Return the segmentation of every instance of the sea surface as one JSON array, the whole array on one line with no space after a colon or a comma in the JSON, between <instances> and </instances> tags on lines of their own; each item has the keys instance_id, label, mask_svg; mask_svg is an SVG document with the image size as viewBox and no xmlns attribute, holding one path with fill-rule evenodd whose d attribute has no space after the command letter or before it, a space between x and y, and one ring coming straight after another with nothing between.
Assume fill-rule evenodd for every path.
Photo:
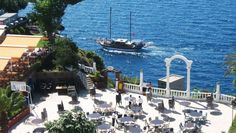
<instances>
[{"instance_id":1,"label":"sea surface","mask_svg":"<svg viewBox=\"0 0 236 133\"><path fill-rule=\"evenodd\" d=\"M191 88L198 88L205 89L211 92L214 90L216 82L220 82L223 93L236 94L236 90L232 84L233 77L225 77L224 74L226 67L224 64L224 57L228 54L236 52L236 0L84 0L83 2L68 7L63 18L63 25L66 27L62 34L73 39L80 48L94 51L104 59L106 66L112 66L117 69L121 70L123 74L130 76L138 76L141 68L144 72L144 80L147 82L151 81L156 86L158 79L166 76L166 69L164 59L172 56L177 53L183 55L193 62L191 72ZM130 12L132 12L132 38L143 40L150 42L150 46L139 52L128 53L117 51L106 51L102 49L100 45L96 44L96 39L102 37L109 37L109 12L111 6L112 8L112 38L129 38L129 28L130 24L129 17ZM177 59L172 62L171 67L171 74L177 74L185 76L185 83L187 73L185 62ZM26 9L21 11L19 15L23 15L31 9L31 3Z\"/></svg>"}]
</instances>

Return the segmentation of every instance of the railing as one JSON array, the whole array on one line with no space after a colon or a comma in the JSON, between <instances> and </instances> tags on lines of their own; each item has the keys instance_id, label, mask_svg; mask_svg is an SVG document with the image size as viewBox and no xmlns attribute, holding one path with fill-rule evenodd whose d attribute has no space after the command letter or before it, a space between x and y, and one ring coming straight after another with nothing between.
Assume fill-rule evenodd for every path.
<instances>
[{"instance_id":1,"label":"railing","mask_svg":"<svg viewBox=\"0 0 236 133\"><path fill-rule=\"evenodd\" d=\"M186 91L176 90L170 90L170 94L171 98L173 96L176 98L182 98L186 99L187 97L187 92Z\"/></svg>"},{"instance_id":2,"label":"railing","mask_svg":"<svg viewBox=\"0 0 236 133\"><path fill-rule=\"evenodd\" d=\"M87 89L87 79L86 74L80 71L77 73L77 74L80 79L82 82L83 86Z\"/></svg>"},{"instance_id":3,"label":"railing","mask_svg":"<svg viewBox=\"0 0 236 133\"><path fill-rule=\"evenodd\" d=\"M153 91L153 95L158 96L166 96L166 89L159 88L155 88L155 86L152 91Z\"/></svg>"},{"instance_id":4,"label":"railing","mask_svg":"<svg viewBox=\"0 0 236 133\"><path fill-rule=\"evenodd\" d=\"M170 90L170 94L171 95L167 96L167 92L166 89L162 88L159 88L153 87L152 92L153 90L153 95L156 96L166 97L170 97L174 96L176 98L182 99L186 99L200 101L205 101L207 97L207 96L211 95L211 93L205 92L192 92L191 91L189 99L187 96L187 92L186 91L176 90ZM218 94L214 93L213 92L213 97L216 102L224 103L229 104L231 104L231 101L236 98L233 96L228 95L224 94L219 94L219 98L218 100L217 97ZM142 87L141 87L138 85L127 83L125 83L124 86L125 91L132 92L140 94L144 93L143 92Z\"/></svg>"},{"instance_id":5,"label":"railing","mask_svg":"<svg viewBox=\"0 0 236 133\"><path fill-rule=\"evenodd\" d=\"M190 96L191 98L192 99L202 101L202 100L206 100L207 96L211 95L211 93L203 92L191 92ZM212 97L217 98L215 96Z\"/></svg>"},{"instance_id":6,"label":"railing","mask_svg":"<svg viewBox=\"0 0 236 133\"><path fill-rule=\"evenodd\" d=\"M93 67L86 66L83 64L78 64L79 68L83 70L87 73L94 73L95 71Z\"/></svg>"},{"instance_id":7,"label":"railing","mask_svg":"<svg viewBox=\"0 0 236 133\"><path fill-rule=\"evenodd\" d=\"M232 100L236 99L234 98L236 97L228 95L222 94L220 96L220 102L225 103L230 103L231 105Z\"/></svg>"},{"instance_id":8,"label":"railing","mask_svg":"<svg viewBox=\"0 0 236 133\"><path fill-rule=\"evenodd\" d=\"M124 90L131 92L142 94L142 90L140 90L140 86L138 85L128 83L124 83Z\"/></svg>"}]
</instances>

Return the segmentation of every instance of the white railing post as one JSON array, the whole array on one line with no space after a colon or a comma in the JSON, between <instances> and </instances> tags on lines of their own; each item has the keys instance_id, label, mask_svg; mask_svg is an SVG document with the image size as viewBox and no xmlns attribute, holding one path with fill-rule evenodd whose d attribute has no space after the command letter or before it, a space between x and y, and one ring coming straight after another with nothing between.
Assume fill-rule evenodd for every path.
<instances>
[{"instance_id":1,"label":"white railing post","mask_svg":"<svg viewBox=\"0 0 236 133\"><path fill-rule=\"evenodd\" d=\"M143 82L143 70L141 68L140 73L140 82L139 87L140 85L140 89L142 92Z\"/></svg>"},{"instance_id":2,"label":"white railing post","mask_svg":"<svg viewBox=\"0 0 236 133\"><path fill-rule=\"evenodd\" d=\"M116 91L118 91L118 86L119 82L117 77L116 79L115 86Z\"/></svg>"},{"instance_id":3,"label":"white railing post","mask_svg":"<svg viewBox=\"0 0 236 133\"><path fill-rule=\"evenodd\" d=\"M93 72L96 72L97 71L96 66L96 62L93 62Z\"/></svg>"},{"instance_id":4,"label":"white railing post","mask_svg":"<svg viewBox=\"0 0 236 133\"><path fill-rule=\"evenodd\" d=\"M220 96L221 94L220 89L220 85L218 81L216 84L216 93L215 91L216 97L216 101L220 101Z\"/></svg>"},{"instance_id":5,"label":"white railing post","mask_svg":"<svg viewBox=\"0 0 236 133\"><path fill-rule=\"evenodd\" d=\"M170 90L169 83L170 69L170 64L167 63L166 66L167 69L166 74L167 75L166 78L167 79L166 86L166 96L169 97L170 97Z\"/></svg>"},{"instance_id":6,"label":"white railing post","mask_svg":"<svg viewBox=\"0 0 236 133\"><path fill-rule=\"evenodd\" d=\"M188 65L187 68L187 91L186 89L187 93L187 98L190 99L190 93L191 95L190 86L190 73L191 67L191 63L186 64Z\"/></svg>"}]
</instances>

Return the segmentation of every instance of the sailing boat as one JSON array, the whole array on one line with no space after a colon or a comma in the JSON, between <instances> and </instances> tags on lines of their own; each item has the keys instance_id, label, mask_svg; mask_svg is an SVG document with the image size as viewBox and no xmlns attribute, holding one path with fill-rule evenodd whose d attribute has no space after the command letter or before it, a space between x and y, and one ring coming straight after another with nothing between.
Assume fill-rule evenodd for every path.
<instances>
[{"instance_id":1,"label":"sailing boat","mask_svg":"<svg viewBox=\"0 0 236 133\"><path fill-rule=\"evenodd\" d=\"M129 40L127 39L112 39L111 36L111 13L112 9L110 6L110 37L109 39L105 38L101 38L97 39L97 41L96 42L101 45L104 49L111 50L115 50L131 52L139 51L141 49L146 45L146 43L142 41L137 41L131 40L131 11L130 14L130 36Z\"/></svg>"}]
</instances>

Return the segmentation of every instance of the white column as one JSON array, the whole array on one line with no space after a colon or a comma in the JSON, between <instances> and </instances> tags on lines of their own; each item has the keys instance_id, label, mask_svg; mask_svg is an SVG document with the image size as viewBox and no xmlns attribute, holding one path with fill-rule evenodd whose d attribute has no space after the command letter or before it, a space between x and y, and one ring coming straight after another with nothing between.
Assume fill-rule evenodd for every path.
<instances>
[{"instance_id":1,"label":"white column","mask_svg":"<svg viewBox=\"0 0 236 133\"><path fill-rule=\"evenodd\" d=\"M139 83L140 87L140 91L142 89L143 85L143 70L141 68L140 73L140 85Z\"/></svg>"},{"instance_id":2,"label":"white column","mask_svg":"<svg viewBox=\"0 0 236 133\"><path fill-rule=\"evenodd\" d=\"M97 71L96 66L96 62L93 62L93 71L96 72Z\"/></svg>"},{"instance_id":3,"label":"white column","mask_svg":"<svg viewBox=\"0 0 236 133\"><path fill-rule=\"evenodd\" d=\"M170 64L167 63L166 66L166 96L169 97L170 95L170 90L169 83L170 69Z\"/></svg>"},{"instance_id":4,"label":"white column","mask_svg":"<svg viewBox=\"0 0 236 133\"><path fill-rule=\"evenodd\" d=\"M218 81L216 84L216 93L215 91L216 97L216 101L220 101L220 94L221 96L220 85Z\"/></svg>"},{"instance_id":5,"label":"white column","mask_svg":"<svg viewBox=\"0 0 236 133\"><path fill-rule=\"evenodd\" d=\"M118 84L119 82L117 78L116 77L115 88L118 92Z\"/></svg>"},{"instance_id":6,"label":"white column","mask_svg":"<svg viewBox=\"0 0 236 133\"><path fill-rule=\"evenodd\" d=\"M186 89L187 93L187 98L190 98L190 92L191 94L190 85L190 74L191 66L188 65L187 68L187 91Z\"/></svg>"}]
</instances>

